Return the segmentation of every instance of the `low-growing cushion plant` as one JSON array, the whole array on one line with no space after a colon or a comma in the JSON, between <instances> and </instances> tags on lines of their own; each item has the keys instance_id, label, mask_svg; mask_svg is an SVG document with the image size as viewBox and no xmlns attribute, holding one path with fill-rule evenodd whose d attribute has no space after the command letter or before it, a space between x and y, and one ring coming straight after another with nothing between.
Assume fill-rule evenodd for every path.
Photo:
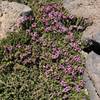
<instances>
[{"instance_id":1,"label":"low-growing cushion plant","mask_svg":"<svg viewBox=\"0 0 100 100\"><path fill-rule=\"evenodd\" d=\"M0 41L0 99L3 100L82 100L85 98L88 100L88 96L85 92L83 77L84 69L84 59L81 55L81 46L82 48L81 39L82 31L86 28L88 24L85 19L76 17L71 15L68 15L66 11L64 9L61 4L54 3L50 3L50 4L41 5L40 9L38 10L40 11L39 15L35 16L35 21L33 16L24 16L17 20L17 25L20 29L19 32L9 33L7 36L7 38Z\"/></svg>"}]
</instances>

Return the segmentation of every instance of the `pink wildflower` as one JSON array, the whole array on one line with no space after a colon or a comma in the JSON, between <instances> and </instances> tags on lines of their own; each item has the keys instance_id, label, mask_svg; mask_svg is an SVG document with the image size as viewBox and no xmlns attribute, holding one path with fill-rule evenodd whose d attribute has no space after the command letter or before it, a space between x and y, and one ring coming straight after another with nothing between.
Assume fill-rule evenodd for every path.
<instances>
[{"instance_id":1,"label":"pink wildflower","mask_svg":"<svg viewBox=\"0 0 100 100\"><path fill-rule=\"evenodd\" d=\"M61 50L56 48L53 48L52 57L52 59L56 59L60 56L61 52Z\"/></svg>"},{"instance_id":2,"label":"pink wildflower","mask_svg":"<svg viewBox=\"0 0 100 100\"><path fill-rule=\"evenodd\" d=\"M75 88L77 92L80 92L81 89L79 85L76 85Z\"/></svg>"},{"instance_id":3,"label":"pink wildflower","mask_svg":"<svg viewBox=\"0 0 100 100\"><path fill-rule=\"evenodd\" d=\"M36 23L33 23L32 26L32 28L36 28Z\"/></svg>"},{"instance_id":4,"label":"pink wildflower","mask_svg":"<svg viewBox=\"0 0 100 100\"><path fill-rule=\"evenodd\" d=\"M67 84L63 79L60 83L61 86L66 87L67 85Z\"/></svg>"},{"instance_id":5,"label":"pink wildflower","mask_svg":"<svg viewBox=\"0 0 100 100\"><path fill-rule=\"evenodd\" d=\"M66 69L65 68L65 73L70 74L72 73L73 69L71 65L68 65Z\"/></svg>"},{"instance_id":6,"label":"pink wildflower","mask_svg":"<svg viewBox=\"0 0 100 100\"><path fill-rule=\"evenodd\" d=\"M77 55L73 57L72 60L78 62L82 61L81 60L80 56L78 55Z\"/></svg>"},{"instance_id":7,"label":"pink wildflower","mask_svg":"<svg viewBox=\"0 0 100 100\"><path fill-rule=\"evenodd\" d=\"M77 43L76 42L72 42L71 45L75 51L80 51L81 49Z\"/></svg>"},{"instance_id":8,"label":"pink wildflower","mask_svg":"<svg viewBox=\"0 0 100 100\"><path fill-rule=\"evenodd\" d=\"M70 86L66 86L63 90L63 92L68 92L72 89L71 88Z\"/></svg>"}]
</instances>

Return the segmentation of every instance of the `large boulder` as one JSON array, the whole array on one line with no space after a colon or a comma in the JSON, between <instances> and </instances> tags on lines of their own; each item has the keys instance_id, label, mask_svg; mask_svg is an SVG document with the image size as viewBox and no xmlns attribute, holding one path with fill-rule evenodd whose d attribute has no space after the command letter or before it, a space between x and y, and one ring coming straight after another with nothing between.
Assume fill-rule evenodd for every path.
<instances>
[{"instance_id":1,"label":"large boulder","mask_svg":"<svg viewBox=\"0 0 100 100\"><path fill-rule=\"evenodd\" d=\"M1 1L0 4L0 38L1 38L5 37L7 32L11 32L14 31L15 27L14 29L15 25L15 24L18 18L21 16L30 14L32 12L31 8L23 4L20 4L15 2Z\"/></svg>"}]
</instances>

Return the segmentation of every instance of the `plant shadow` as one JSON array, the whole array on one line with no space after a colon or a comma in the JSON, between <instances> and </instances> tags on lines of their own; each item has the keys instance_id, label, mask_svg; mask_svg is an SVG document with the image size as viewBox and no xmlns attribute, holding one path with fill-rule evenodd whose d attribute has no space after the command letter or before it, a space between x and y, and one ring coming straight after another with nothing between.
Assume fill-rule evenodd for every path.
<instances>
[{"instance_id":1,"label":"plant shadow","mask_svg":"<svg viewBox=\"0 0 100 100\"><path fill-rule=\"evenodd\" d=\"M83 48L84 53L85 52L90 53L92 51L99 55L100 55L100 43L99 43L94 40L90 40L88 41L92 43L90 44L91 43L87 43L91 45L87 46L89 47Z\"/></svg>"}]
</instances>

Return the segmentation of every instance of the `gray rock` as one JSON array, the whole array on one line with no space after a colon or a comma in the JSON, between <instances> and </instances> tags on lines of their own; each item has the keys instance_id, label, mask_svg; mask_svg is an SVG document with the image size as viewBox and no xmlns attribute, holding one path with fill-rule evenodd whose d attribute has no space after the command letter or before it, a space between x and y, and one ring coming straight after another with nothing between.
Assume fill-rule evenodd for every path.
<instances>
[{"instance_id":1,"label":"gray rock","mask_svg":"<svg viewBox=\"0 0 100 100\"><path fill-rule=\"evenodd\" d=\"M93 83L91 80L91 79L88 74L88 73L85 72L84 75L85 87L88 91L90 98L90 100L100 100L100 99L97 93Z\"/></svg>"},{"instance_id":2,"label":"gray rock","mask_svg":"<svg viewBox=\"0 0 100 100\"><path fill-rule=\"evenodd\" d=\"M93 40L94 40L99 43L100 43L100 31L94 35Z\"/></svg>"},{"instance_id":3,"label":"gray rock","mask_svg":"<svg viewBox=\"0 0 100 100\"><path fill-rule=\"evenodd\" d=\"M91 52L87 58L86 63L86 68L90 78L91 78L92 81L99 96L100 96L100 55L95 54L97 53Z\"/></svg>"},{"instance_id":4,"label":"gray rock","mask_svg":"<svg viewBox=\"0 0 100 100\"><path fill-rule=\"evenodd\" d=\"M16 22L19 17L23 15L27 15L31 13L32 12L31 8L25 5L14 2L2 1L1 0L0 7L0 38L1 38L5 37L7 32L10 32L14 30L14 27Z\"/></svg>"}]
</instances>

